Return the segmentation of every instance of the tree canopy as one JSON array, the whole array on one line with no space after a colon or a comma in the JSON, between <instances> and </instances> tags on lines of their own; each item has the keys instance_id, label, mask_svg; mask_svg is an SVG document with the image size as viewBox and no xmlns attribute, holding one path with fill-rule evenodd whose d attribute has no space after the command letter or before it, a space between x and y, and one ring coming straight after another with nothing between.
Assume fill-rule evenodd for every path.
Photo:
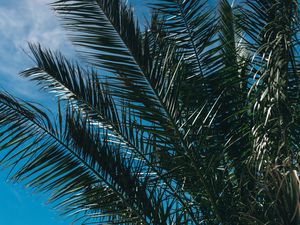
<instances>
[{"instance_id":1,"label":"tree canopy","mask_svg":"<svg viewBox=\"0 0 300 225\"><path fill-rule=\"evenodd\" d=\"M205 0L156 0L148 3L152 13L146 24L139 24L130 6L123 0L57 0L51 4L77 50L80 60L76 62L67 59L62 53L52 51L36 43L28 44L35 63L33 67L20 73L57 97L58 109L54 116L38 104L17 99L5 92L0 92L0 166L11 168L11 180L24 183L35 191L51 193L50 201L61 214L72 216L77 224L152 224L156 225L183 224L277 224L300 225L299 147L300 143L300 121L299 8L297 0L246 0L232 4L225 0L210 3Z\"/></svg>"}]
</instances>

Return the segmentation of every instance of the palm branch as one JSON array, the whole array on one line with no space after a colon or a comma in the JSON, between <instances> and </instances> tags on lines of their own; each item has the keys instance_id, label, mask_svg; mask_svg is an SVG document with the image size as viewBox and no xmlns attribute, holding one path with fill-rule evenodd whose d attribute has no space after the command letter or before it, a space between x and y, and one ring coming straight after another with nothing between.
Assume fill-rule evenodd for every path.
<instances>
[{"instance_id":1,"label":"palm branch","mask_svg":"<svg viewBox=\"0 0 300 225\"><path fill-rule=\"evenodd\" d=\"M43 89L55 94L59 102L57 116L51 116L38 105L17 99L4 92L0 93L0 134L1 166L12 168L11 178L18 182L26 182L29 187L41 192L52 192L50 199L63 214L74 215L74 220L82 224L299 224L298 134L299 108L298 74L299 70L299 28L298 3L291 0L247 0L241 3L231 4L226 0L219 0L216 11L212 9L209 2L200 0L158 0L149 4L154 12L144 30L138 23L131 8L122 0L58 0L51 5L61 20L84 62L71 62L61 53L46 49L37 44L29 44L36 65L20 74L34 81Z\"/></svg>"}]
</instances>

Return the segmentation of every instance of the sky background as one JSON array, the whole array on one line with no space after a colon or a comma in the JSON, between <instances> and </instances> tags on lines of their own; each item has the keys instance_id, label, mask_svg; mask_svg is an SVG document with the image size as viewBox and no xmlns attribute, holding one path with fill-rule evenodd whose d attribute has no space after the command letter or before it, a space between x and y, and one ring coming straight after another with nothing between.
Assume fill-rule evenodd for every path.
<instances>
[{"instance_id":1,"label":"sky background","mask_svg":"<svg viewBox=\"0 0 300 225\"><path fill-rule=\"evenodd\" d=\"M48 94L39 90L35 84L25 79L18 76L19 72L34 65L32 60L28 56L27 42L40 43L44 47L54 50L60 50L67 56L74 57L74 51L66 36L65 31L60 27L57 19L54 14L50 9L49 4L52 0L0 0L0 91L7 91L15 96L41 103L49 108L55 108L55 99ZM0 225L65 225L70 224L70 220L58 216L57 212L53 211L50 206L45 204L46 200L45 196L33 194L21 184L16 185L7 182L8 170L0 170ZM130 0L140 17L144 14L144 5L143 0Z\"/></svg>"},{"instance_id":2,"label":"sky background","mask_svg":"<svg viewBox=\"0 0 300 225\"><path fill-rule=\"evenodd\" d=\"M60 27L57 19L48 4L55 0L0 0L0 91L6 90L15 96L25 99L41 103L48 108L53 109L56 107L55 98L44 92L40 91L38 87L33 83L25 79L18 76L19 72L34 65L33 61L28 56L27 42L39 43L44 47L54 50L59 50L68 57L74 58L75 55L74 50L67 38L64 30ZM12 184L7 182L7 178L8 170L3 171L0 167L0 225L65 225L70 224L71 220L66 218L61 218L50 206L45 204L47 197L37 194L33 195L30 190L24 188L22 184ZM156 0L128 0L134 6L136 14L141 22L148 15L145 6L146 2L151 2ZM210 4L216 0L209 0Z\"/></svg>"}]
</instances>

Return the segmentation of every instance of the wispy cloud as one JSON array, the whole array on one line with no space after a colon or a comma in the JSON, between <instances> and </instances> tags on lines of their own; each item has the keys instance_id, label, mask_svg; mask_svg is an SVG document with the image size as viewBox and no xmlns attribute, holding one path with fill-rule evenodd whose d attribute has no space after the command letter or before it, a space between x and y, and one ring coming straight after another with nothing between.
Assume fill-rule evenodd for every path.
<instances>
[{"instance_id":1,"label":"wispy cloud","mask_svg":"<svg viewBox=\"0 0 300 225\"><path fill-rule=\"evenodd\" d=\"M52 48L56 49L64 47L65 42L66 38L65 37L64 32L60 27L56 18L53 11L50 10L49 3L52 1L46 0L23 0L20 5L20 1L15 0L11 0L11 2L15 2L15 4L0 6L0 31L4 38L8 38L14 42L16 48L23 46L26 41L40 42L42 44Z\"/></svg>"},{"instance_id":2,"label":"wispy cloud","mask_svg":"<svg viewBox=\"0 0 300 225\"><path fill-rule=\"evenodd\" d=\"M65 51L69 51L70 45L66 37L65 33L59 25L53 11L50 10L49 4L52 0L25 0L21 1L17 0L10 0L8 3L0 4L0 88L2 87L20 96L35 98L38 92L34 85L25 80L18 77L17 73L32 64L32 63L26 55L23 50L26 51L28 42L40 43L45 47L53 49L59 49Z\"/></svg>"},{"instance_id":3,"label":"wispy cloud","mask_svg":"<svg viewBox=\"0 0 300 225\"><path fill-rule=\"evenodd\" d=\"M33 99L44 100L42 99L47 97L41 93L36 86L27 80L19 77L18 73L26 68L32 66L32 62L26 54L28 42L39 43L44 47L54 50L59 50L70 55L74 53L71 49L70 44L66 37L66 33L60 26L57 18L49 5L54 0L10 0L3 3L1 0L0 7L0 90L4 89L18 96ZM129 0L130 3L137 8L137 16L141 19L149 12L145 10L144 0Z\"/></svg>"}]
</instances>

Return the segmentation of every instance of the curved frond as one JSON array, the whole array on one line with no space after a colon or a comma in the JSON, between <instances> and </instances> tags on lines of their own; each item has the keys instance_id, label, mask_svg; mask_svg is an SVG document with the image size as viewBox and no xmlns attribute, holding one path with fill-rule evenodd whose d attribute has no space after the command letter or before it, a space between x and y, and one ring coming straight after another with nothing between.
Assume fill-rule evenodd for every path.
<instances>
[{"instance_id":1,"label":"curved frond","mask_svg":"<svg viewBox=\"0 0 300 225\"><path fill-rule=\"evenodd\" d=\"M51 123L49 118L32 104L20 103L11 97L1 93L0 103L1 107L1 149L6 154L1 160L2 165L14 165L16 170L12 179L19 181L25 180L28 186L36 189L41 192L52 191L50 201L58 201L57 207L65 214L76 215L80 221L87 221L96 223L105 221L123 224L134 223L149 224L150 221L165 224L169 217L170 211L166 211L163 204L168 205L173 201L159 199L163 189L157 190L155 186L151 187L146 185L149 178L147 174L133 157L129 157L122 152L119 145L112 145L101 131L96 130L75 114L68 112L64 121L63 126L57 129ZM146 174L140 179L142 173Z\"/></svg>"},{"instance_id":2,"label":"curved frond","mask_svg":"<svg viewBox=\"0 0 300 225\"><path fill-rule=\"evenodd\" d=\"M193 74L189 76L205 76L202 60L203 53L208 47L212 45L212 38L215 28L215 23L208 5L207 1L193 0L181 1L183 0L160 0L150 5L155 9L160 11L165 19L165 25L169 33L169 37L173 39L180 50L179 51L184 54L186 63L189 62L189 66L193 68Z\"/></svg>"},{"instance_id":3,"label":"curved frond","mask_svg":"<svg viewBox=\"0 0 300 225\"><path fill-rule=\"evenodd\" d=\"M178 191L174 181L169 179L169 172L158 166L160 159L153 157L157 152L160 145L164 147L159 151L165 151L171 147L165 145L165 141L171 141L167 139L159 142L157 138L159 135L159 128L145 124L140 124L134 120L138 115L128 108L128 103L118 100L116 104L110 94L110 86L104 86L96 73L81 69L78 65L70 63L61 54L54 54L50 51L44 50L39 46L31 45L31 50L37 63L37 66L22 72L21 75L29 78L34 81L36 81L44 88L56 93L60 99L65 99L69 105L79 109L83 115L93 122L100 129L108 135L106 141L110 143L117 143L129 154L140 161L140 164L134 166L150 173L154 183L160 180L165 182L166 187L169 192L173 193L181 206L185 209L193 216L191 209L185 196L177 193ZM169 91L173 90L170 87ZM156 138L153 137L156 133Z\"/></svg>"},{"instance_id":4,"label":"curved frond","mask_svg":"<svg viewBox=\"0 0 300 225\"><path fill-rule=\"evenodd\" d=\"M230 0L219 0L215 9L211 6L212 2L204 0L158 0L151 2L152 18L142 30L130 6L124 0L56 0L52 5L68 32L71 40L78 48L80 55L87 64L69 61L60 53L56 53L33 44L28 45L36 65L24 71L20 75L36 82L41 88L56 94L59 104L57 117L53 118L39 105L16 99L0 91L0 166L11 168L11 178L16 181L23 181L34 190L50 193L50 199L63 214L74 215L75 221L85 224L152 224L157 225L182 224L299 224L299 174L300 118L299 3L294 0L247 0L230 4Z\"/></svg>"}]
</instances>

